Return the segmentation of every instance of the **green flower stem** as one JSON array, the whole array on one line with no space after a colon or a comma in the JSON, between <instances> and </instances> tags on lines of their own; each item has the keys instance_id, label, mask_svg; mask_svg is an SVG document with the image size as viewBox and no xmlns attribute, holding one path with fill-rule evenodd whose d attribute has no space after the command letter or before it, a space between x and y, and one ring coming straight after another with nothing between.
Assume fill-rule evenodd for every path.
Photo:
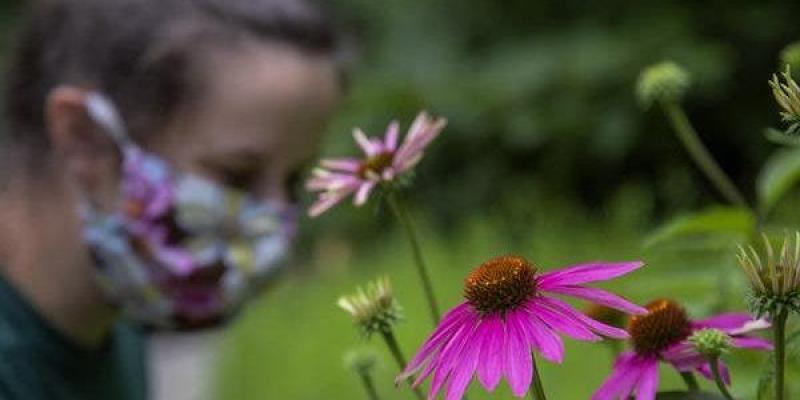
<instances>
[{"instance_id":1,"label":"green flower stem","mask_svg":"<svg viewBox=\"0 0 800 400\"><path fill-rule=\"evenodd\" d=\"M775 364L774 368L775 372L775 400L784 400L785 393L784 380L785 350L785 335L786 321L788 317L788 312L786 309L782 309L775 317L773 321L774 345L774 358Z\"/></svg>"},{"instance_id":2,"label":"green flower stem","mask_svg":"<svg viewBox=\"0 0 800 400\"><path fill-rule=\"evenodd\" d=\"M709 359L710 367L716 384L719 390L724 397L729 400L735 400L731 394L728 390L721 376L719 369L719 360L717 356L713 358Z\"/></svg>"},{"instance_id":3,"label":"green flower stem","mask_svg":"<svg viewBox=\"0 0 800 400\"><path fill-rule=\"evenodd\" d=\"M711 155L707 148L703 145L680 104L674 101L663 101L662 105L678 137L694 161L720 193L724 196L726 200L735 205L745 208L749 208L749 206L741 193Z\"/></svg>"},{"instance_id":4,"label":"green flower stem","mask_svg":"<svg viewBox=\"0 0 800 400\"><path fill-rule=\"evenodd\" d=\"M700 390L699 385L693 373L689 372L681 372L680 374L687 386L690 392L695 392Z\"/></svg>"},{"instance_id":5,"label":"green flower stem","mask_svg":"<svg viewBox=\"0 0 800 400\"><path fill-rule=\"evenodd\" d=\"M532 353L533 379L532 386L530 392L531 398L534 400L546 400L546 396L541 379L538 366L537 367L535 357Z\"/></svg>"},{"instance_id":6,"label":"green flower stem","mask_svg":"<svg viewBox=\"0 0 800 400\"><path fill-rule=\"evenodd\" d=\"M397 363L401 372L406 368L407 362L405 357L400 349L399 345L392 331L382 331L382 335L387 346L392 354L393 357ZM412 389L418 399L423 400L424 396L418 387ZM410 384L414 383L413 382L413 378L409 377L406 381Z\"/></svg>"},{"instance_id":7,"label":"green flower stem","mask_svg":"<svg viewBox=\"0 0 800 400\"><path fill-rule=\"evenodd\" d=\"M434 327L440 321L440 314L439 309L430 278L422 254L418 239L410 217L406 208L398 198L396 193L390 190L387 196L388 201L392 210L405 229L407 236L411 246L416 268L428 303Z\"/></svg>"},{"instance_id":8,"label":"green flower stem","mask_svg":"<svg viewBox=\"0 0 800 400\"><path fill-rule=\"evenodd\" d=\"M371 376L367 371L363 373L359 373L363 385L367 394L367 400L381 400L378 394L373 380Z\"/></svg>"}]
</instances>

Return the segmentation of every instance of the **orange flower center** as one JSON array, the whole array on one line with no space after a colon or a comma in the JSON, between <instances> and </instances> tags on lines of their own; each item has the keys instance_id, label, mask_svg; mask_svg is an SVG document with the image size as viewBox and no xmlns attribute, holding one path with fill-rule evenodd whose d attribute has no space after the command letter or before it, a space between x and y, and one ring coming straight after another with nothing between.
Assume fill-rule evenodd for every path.
<instances>
[{"instance_id":1,"label":"orange flower center","mask_svg":"<svg viewBox=\"0 0 800 400\"><path fill-rule=\"evenodd\" d=\"M492 314L503 314L519 306L535 293L536 288L534 279L536 268L524 258L516 256L504 256L488 260L472 271L465 281L464 295L471 306L483 315Z\"/></svg>"},{"instance_id":2,"label":"orange flower center","mask_svg":"<svg viewBox=\"0 0 800 400\"><path fill-rule=\"evenodd\" d=\"M357 173L360 178L364 179L368 177L372 174L381 175L384 170L392 165L394 158L394 154L391 152L382 152L365 160L360 167Z\"/></svg>"},{"instance_id":3,"label":"orange flower center","mask_svg":"<svg viewBox=\"0 0 800 400\"><path fill-rule=\"evenodd\" d=\"M659 299L649 303L645 306L649 313L644 315L631 317L628 327L634 349L638 355L657 355L671 346L687 338L691 333L691 324L685 309L679 304L671 300Z\"/></svg>"}]
</instances>

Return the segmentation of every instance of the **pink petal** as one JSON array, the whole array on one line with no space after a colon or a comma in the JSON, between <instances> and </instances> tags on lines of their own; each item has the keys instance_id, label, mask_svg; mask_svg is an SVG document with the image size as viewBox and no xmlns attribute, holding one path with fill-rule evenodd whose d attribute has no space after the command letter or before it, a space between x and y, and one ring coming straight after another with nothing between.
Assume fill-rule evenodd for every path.
<instances>
[{"instance_id":1,"label":"pink petal","mask_svg":"<svg viewBox=\"0 0 800 400\"><path fill-rule=\"evenodd\" d=\"M636 400L655 400L659 380L658 369L658 363L656 362L644 364L644 369L637 385L638 387L636 391Z\"/></svg>"},{"instance_id":2,"label":"pink petal","mask_svg":"<svg viewBox=\"0 0 800 400\"><path fill-rule=\"evenodd\" d=\"M544 296L540 296L538 299L539 302L556 311L564 315L567 315L585 325L593 331L610 338L625 339L629 338L628 332L624 330L604 324L589 317L581 313L565 302L558 299Z\"/></svg>"},{"instance_id":3,"label":"pink petal","mask_svg":"<svg viewBox=\"0 0 800 400\"><path fill-rule=\"evenodd\" d=\"M506 319L506 348L504 354L504 372L510 386L514 395L518 397L522 397L527 393L532 377L532 356L524 332L519 329L517 319L512 312Z\"/></svg>"},{"instance_id":4,"label":"pink petal","mask_svg":"<svg viewBox=\"0 0 800 400\"><path fill-rule=\"evenodd\" d=\"M327 192L321 195L317 201L309 208L308 215L313 218L317 217L336 205L352 192L351 190L340 190L342 191L331 192Z\"/></svg>"},{"instance_id":5,"label":"pink petal","mask_svg":"<svg viewBox=\"0 0 800 400\"><path fill-rule=\"evenodd\" d=\"M343 159L335 159L323 160L319 163L325 168L344 172L357 173L361 169L362 163L361 161L356 159L350 158Z\"/></svg>"},{"instance_id":6,"label":"pink petal","mask_svg":"<svg viewBox=\"0 0 800 400\"><path fill-rule=\"evenodd\" d=\"M730 387L731 384L731 379L729 370L725 363L720 360L717 360L719 369L719 372L723 382ZM711 381L714 381L713 371L711 369L710 363L706 362L701 366L696 369L703 377Z\"/></svg>"},{"instance_id":7,"label":"pink petal","mask_svg":"<svg viewBox=\"0 0 800 400\"><path fill-rule=\"evenodd\" d=\"M354 204L357 206L361 206L365 204L370 194L375 187L377 182L366 182L360 186L354 198Z\"/></svg>"},{"instance_id":8,"label":"pink petal","mask_svg":"<svg viewBox=\"0 0 800 400\"><path fill-rule=\"evenodd\" d=\"M433 332L426 340L420 349L408 364L405 370L398 376L397 381L401 381L412 375L421 367L422 363L446 342L450 340L460 328L472 318L468 303L462 303L454 308L445 315Z\"/></svg>"},{"instance_id":9,"label":"pink petal","mask_svg":"<svg viewBox=\"0 0 800 400\"><path fill-rule=\"evenodd\" d=\"M579 265L553 271L541 274L537 280L538 287L545 289L552 286L566 286L598 281L603 281L619 277L627 274L642 267L644 264L638 260L634 262L616 263L592 263Z\"/></svg>"},{"instance_id":10,"label":"pink petal","mask_svg":"<svg viewBox=\"0 0 800 400\"><path fill-rule=\"evenodd\" d=\"M480 361L478 368L478 377L480 382L489 392L493 392L499 383L502 376L503 368L503 352L505 348L505 327L497 316L493 316L485 319L482 326L484 340L481 346Z\"/></svg>"},{"instance_id":11,"label":"pink petal","mask_svg":"<svg viewBox=\"0 0 800 400\"><path fill-rule=\"evenodd\" d=\"M714 328L726 331L738 329L742 327L753 320L753 318L750 314L742 313L727 313L700 320L694 321L694 325L700 328Z\"/></svg>"},{"instance_id":12,"label":"pink petal","mask_svg":"<svg viewBox=\"0 0 800 400\"><path fill-rule=\"evenodd\" d=\"M477 334L481 331L476 328L470 338L465 341L470 345L466 345L463 352L460 356L458 361L453 366L454 370L449 380L447 392L445 396L446 400L460 400L467 388L477 367L480 350L479 344L482 343L482 337Z\"/></svg>"},{"instance_id":13,"label":"pink petal","mask_svg":"<svg viewBox=\"0 0 800 400\"><path fill-rule=\"evenodd\" d=\"M398 121L392 121L387 129L386 135L384 141L384 147L386 151L390 152L394 152L397 148L400 127Z\"/></svg>"},{"instance_id":14,"label":"pink petal","mask_svg":"<svg viewBox=\"0 0 800 400\"><path fill-rule=\"evenodd\" d=\"M773 350L773 346L770 341L762 338L756 337L735 337L731 339L734 347L739 348L770 351Z\"/></svg>"},{"instance_id":15,"label":"pink petal","mask_svg":"<svg viewBox=\"0 0 800 400\"><path fill-rule=\"evenodd\" d=\"M571 317L555 311L544 306L537 304L534 296L534 300L530 302L527 306L530 313L536 316L554 329L574 339L588 341L598 341L603 338L595 334L583 324Z\"/></svg>"},{"instance_id":16,"label":"pink petal","mask_svg":"<svg viewBox=\"0 0 800 400\"><path fill-rule=\"evenodd\" d=\"M564 347L560 337L553 332L551 327L542 321L539 317L534 314L527 313L523 316L528 317L523 329L530 344L534 346L542 355L546 359L551 362L560 363L563 361Z\"/></svg>"},{"instance_id":17,"label":"pink petal","mask_svg":"<svg viewBox=\"0 0 800 400\"><path fill-rule=\"evenodd\" d=\"M380 147L375 145L375 143L369 139L361 129L354 129L353 136L355 140L361 148L364 153L369 157L376 155L381 151Z\"/></svg>"},{"instance_id":18,"label":"pink petal","mask_svg":"<svg viewBox=\"0 0 800 400\"><path fill-rule=\"evenodd\" d=\"M642 370L634 352L626 352L619 355L614 365L612 373L597 390L591 397L592 400L606 400L627 399L629 393L632 392L641 374Z\"/></svg>"},{"instance_id":19,"label":"pink petal","mask_svg":"<svg viewBox=\"0 0 800 400\"><path fill-rule=\"evenodd\" d=\"M601 289L579 286L552 286L547 289L541 289L546 291L580 298L591 301L596 304L602 305L631 314L647 314L647 310L643 307L637 305L621 297Z\"/></svg>"},{"instance_id":20,"label":"pink petal","mask_svg":"<svg viewBox=\"0 0 800 400\"><path fill-rule=\"evenodd\" d=\"M465 346L480 322L480 319L476 316L475 318L464 323L462 327L442 349L437 358L431 361L436 363L433 369L433 377L429 394L429 398L434 398L442 388L443 384L447 381L456 365Z\"/></svg>"}]
</instances>

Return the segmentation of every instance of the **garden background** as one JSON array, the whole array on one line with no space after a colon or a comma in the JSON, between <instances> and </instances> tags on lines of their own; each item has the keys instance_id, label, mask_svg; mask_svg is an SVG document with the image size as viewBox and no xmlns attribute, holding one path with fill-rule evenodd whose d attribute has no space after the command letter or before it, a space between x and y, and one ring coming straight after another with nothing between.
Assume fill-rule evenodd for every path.
<instances>
[{"instance_id":1,"label":"garden background","mask_svg":"<svg viewBox=\"0 0 800 400\"><path fill-rule=\"evenodd\" d=\"M800 3L788 1L702 1L638 2L440 0L332 0L332 5L351 41L352 59L348 96L327 137L324 155L347 155L355 152L349 132L356 125L377 136L392 117L407 125L420 108L448 118L450 123L418 169L413 191L407 192L423 230L423 244L442 305L448 308L460 301L463 277L485 258L508 253L524 255L544 270L593 259L619 260L644 259L648 267L613 284L615 291L642 303L657 297L680 298L697 317L716 310L744 310L745 282L734 260L735 243L745 239L747 220L727 208L710 215L733 228L708 233L700 226L688 240L666 238L658 228L674 218L724 203L688 158L660 110L642 111L633 92L640 69L668 58L684 65L694 79L684 104L705 144L753 202L763 165L779 147L763 139L764 127L779 125L778 111L766 81L778 68L781 48L800 38ZM387 212L374 200L363 209L343 206L317 220L304 220L300 257L284 280L266 294L226 333L217 374L219 399L356 399L364 397L356 376L342 365L343 353L361 344L349 317L335 306L337 297L378 276L389 275L408 319L395 331L406 352L411 353L428 334L429 322L405 241ZM611 355L608 347L569 342L563 366L540 363L546 388L553 399L586 399L610 371ZM733 354L734 392L747 399L753 396L760 368L768 361L762 354ZM394 389L395 365L378 341L373 345L382 357L376 376L383 399L411 398L410 391ZM771 211L767 230L781 231L800 222L796 195L790 194ZM5 46L23 0L2 0L0 7L0 39ZM790 354L790 382L800 377L796 355ZM666 387L681 387L678 375L665 369ZM469 399L490 398L475 389ZM496 398L511 397L504 385Z\"/></svg>"}]
</instances>

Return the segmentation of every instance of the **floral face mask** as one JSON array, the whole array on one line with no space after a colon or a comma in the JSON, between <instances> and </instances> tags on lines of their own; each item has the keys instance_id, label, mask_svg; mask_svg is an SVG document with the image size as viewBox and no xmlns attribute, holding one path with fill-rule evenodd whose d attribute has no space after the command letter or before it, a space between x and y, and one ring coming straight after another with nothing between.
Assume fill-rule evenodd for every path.
<instances>
[{"instance_id":1,"label":"floral face mask","mask_svg":"<svg viewBox=\"0 0 800 400\"><path fill-rule=\"evenodd\" d=\"M84 224L84 237L95 260L98 281L111 302L121 307L128 316L146 326L161 329L188 330L218 325L237 312L245 301L275 273L287 254L294 235L297 214L281 203L259 200L239 190L227 187L199 176L175 170L164 160L143 150L129 139L123 124L112 103L100 94L89 94L86 105L90 117L112 137L122 153L121 200L113 212L104 212L87 201L82 201L81 214Z\"/></svg>"}]
</instances>

